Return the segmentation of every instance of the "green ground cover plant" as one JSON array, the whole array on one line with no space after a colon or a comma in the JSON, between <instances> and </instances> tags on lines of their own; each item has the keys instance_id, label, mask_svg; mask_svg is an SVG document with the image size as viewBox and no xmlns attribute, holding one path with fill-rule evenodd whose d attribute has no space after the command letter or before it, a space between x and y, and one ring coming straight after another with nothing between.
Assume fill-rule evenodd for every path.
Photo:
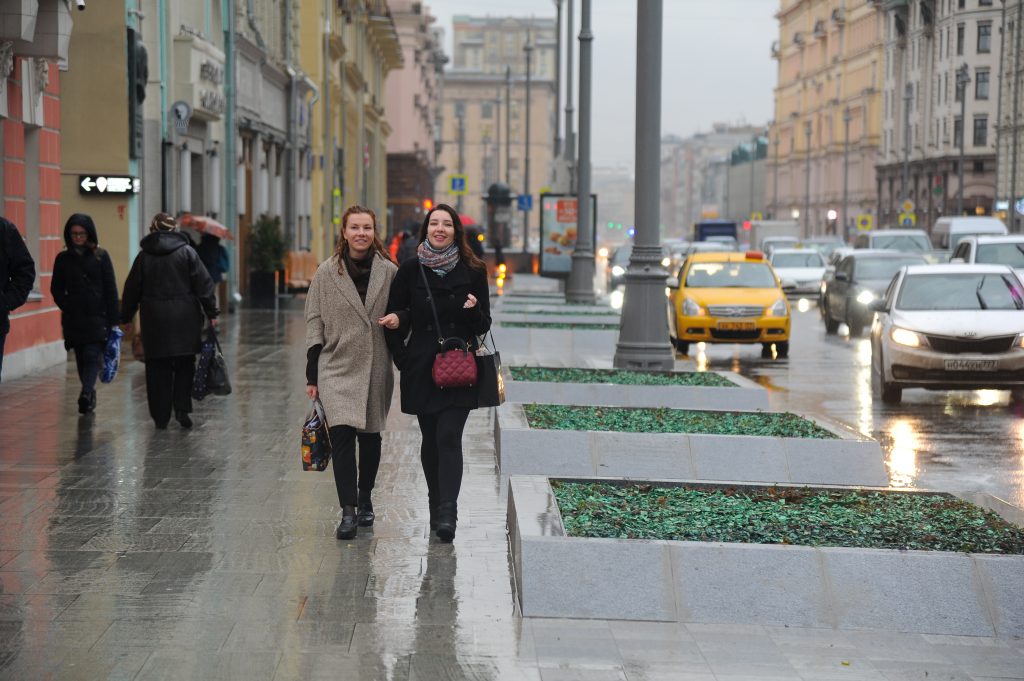
<instances>
[{"instance_id":1,"label":"green ground cover plant","mask_svg":"<svg viewBox=\"0 0 1024 681\"><path fill-rule=\"evenodd\" d=\"M530 428L549 430L581 430L650 433L675 433L764 436L824 439L837 439L836 435L811 421L789 412L736 412L687 410L663 408L646 408L571 406L540 404L527 404L523 406Z\"/></svg>"},{"instance_id":2,"label":"green ground cover plant","mask_svg":"<svg viewBox=\"0 0 1024 681\"><path fill-rule=\"evenodd\" d=\"M848 490L821 490L809 488L742 488L704 489L685 487L661 487L645 484L588 483L551 480L567 534L576 537L623 538L840 547L850 547L1011 554L1024 554L1024 529L1007 522L999 516L951 495Z\"/></svg>"},{"instance_id":3,"label":"green ground cover plant","mask_svg":"<svg viewBox=\"0 0 1024 681\"><path fill-rule=\"evenodd\" d=\"M513 328L531 328L554 329L583 330L619 330L619 324L583 323L565 323L543 322L514 322L502 321L499 326Z\"/></svg>"},{"instance_id":4,"label":"green ground cover plant","mask_svg":"<svg viewBox=\"0 0 1024 681\"><path fill-rule=\"evenodd\" d=\"M708 387L738 387L734 383L716 373L708 372L682 372L676 373L597 369L526 367L514 366L509 368L513 379L520 381L573 383L607 383L619 385L687 386Z\"/></svg>"}]
</instances>

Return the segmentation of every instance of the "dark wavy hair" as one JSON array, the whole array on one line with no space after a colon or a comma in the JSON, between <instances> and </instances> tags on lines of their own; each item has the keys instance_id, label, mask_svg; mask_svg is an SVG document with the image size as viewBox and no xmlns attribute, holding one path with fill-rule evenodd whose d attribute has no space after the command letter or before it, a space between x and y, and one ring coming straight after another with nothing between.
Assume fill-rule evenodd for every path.
<instances>
[{"instance_id":1,"label":"dark wavy hair","mask_svg":"<svg viewBox=\"0 0 1024 681\"><path fill-rule=\"evenodd\" d=\"M455 233L455 242L458 247L461 258L470 268L486 272L486 266L483 261L479 259L470 247L466 239L465 231L458 214L450 205L441 203L435 206L426 214L419 233L419 240L422 244L427 238L428 225L432 214L440 210L448 213L452 220Z\"/></svg>"},{"instance_id":2,"label":"dark wavy hair","mask_svg":"<svg viewBox=\"0 0 1024 681\"><path fill-rule=\"evenodd\" d=\"M366 214L370 216L373 222L374 236L371 249L389 261L394 262L389 252L379 237L376 213L371 209L354 203L346 209L342 217L340 234L335 253L338 257L338 270L340 274L344 274L344 259L348 252L348 244L343 233L349 217L354 214Z\"/></svg>"}]
</instances>

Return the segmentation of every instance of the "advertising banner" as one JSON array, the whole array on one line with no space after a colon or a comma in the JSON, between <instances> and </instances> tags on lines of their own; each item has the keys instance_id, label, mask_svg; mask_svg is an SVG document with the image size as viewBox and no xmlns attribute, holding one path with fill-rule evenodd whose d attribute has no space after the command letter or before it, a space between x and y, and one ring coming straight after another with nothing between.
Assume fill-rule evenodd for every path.
<instances>
[{"instance_id":1,"label":"advertising banner","mask_svg":"<svg viewBox=\"0 0 1024 681\"><path fill-rule=\"evenodd\" d=\"M578 203L575 196L560 194L542 194L540 198L540 275L559 278L569 277L572 263L572 255L575 249L578 232ZM591 194L591 226L592 242L596 251L596 226L597 196Z\"/></svg>"}]
</instances>

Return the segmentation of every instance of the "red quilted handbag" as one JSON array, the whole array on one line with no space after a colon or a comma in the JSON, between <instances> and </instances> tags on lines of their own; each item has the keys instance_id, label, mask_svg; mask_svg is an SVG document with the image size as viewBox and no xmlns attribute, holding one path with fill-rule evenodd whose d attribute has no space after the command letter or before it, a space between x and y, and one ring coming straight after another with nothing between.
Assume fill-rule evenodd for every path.
<instances>
[{"instance_id":1,"label":"red quilted handbag","mask_svg":"<svg viewBox=\"0 0 1024 681\"><path fill-rule=\"evenodd\" d=\"M432 378L436 386L441 389L467 387L473 387L477 382L477 368L475 355L469 351L468 345L463 339L456 337L446 339L439 336L438 341L440 347L434 359L432 367ZM434 317L435 327L438 331L442 328L433 299L432 292L421 263L420 271L428 292L428 300Z\"/></svg>"}]
</instances>

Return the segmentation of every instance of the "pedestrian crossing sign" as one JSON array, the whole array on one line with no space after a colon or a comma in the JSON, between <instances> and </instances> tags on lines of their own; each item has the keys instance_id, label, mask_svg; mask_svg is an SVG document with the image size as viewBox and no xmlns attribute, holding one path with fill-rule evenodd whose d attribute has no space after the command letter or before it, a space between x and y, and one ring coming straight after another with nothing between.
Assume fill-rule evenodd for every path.
<instances>
[{"instance_id":1,"label":"pedestrian crossing sign","mask_svg":"<svg viewBox=\"0 0 1024 681\"><path fill-rule=\"evenodd\" d=\"M873 223L873 219L871 215L867 214L858 215L856 221L857 229L861 231L868 231L872 229Z\"/></svg>"},{"instance_id":2,"label":"pedestrian crossing sign","mask_svg":"<svg viewBox=\"0 0 1024 681\"><path fill-rule=\"evenodd\" d=\"M899 214L898 222L902 226L912 226L916 225L916 214L911 212L905 212Z\"/></svg>"},{"instance_id":3,"label":"pedestrian crossing sign","mask_svg":"<svg viewBox=\"0 0 1024 681\"><path fill-rule=\"evenodd\" d=\"M454 174L449 176L449 194L456 195L465 195L468 193L467 186L467 176L462 174Z\"/></svg>"}]
</instances>

